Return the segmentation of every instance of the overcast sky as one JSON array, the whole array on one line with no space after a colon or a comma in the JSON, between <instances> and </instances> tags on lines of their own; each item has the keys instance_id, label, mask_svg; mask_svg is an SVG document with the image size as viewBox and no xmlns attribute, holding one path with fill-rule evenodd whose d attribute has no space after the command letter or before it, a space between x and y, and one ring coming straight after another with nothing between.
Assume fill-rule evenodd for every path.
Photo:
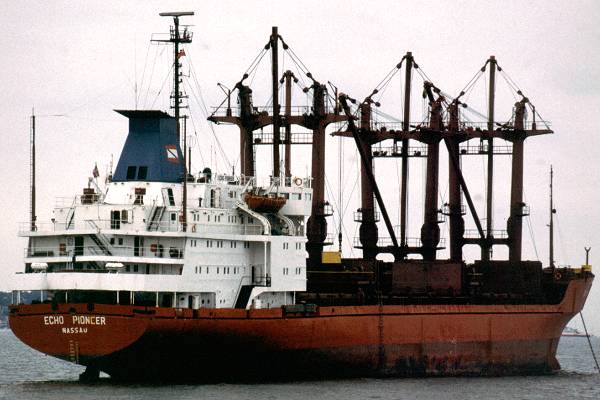
<instances>
[{"instance_id":1,"label":"overcast sky","mask_svg":"<svg viewBox=\"0 0 600 400\"><path fill-rule=\"evenodd\" d=\"M126 119L111 110L122 108L168 109L168 47L148 45L152 33L167 32L171 20L157 16L160 11L191 10L197 14L181 22L193 24L194 39L183 62L186 73L193 66L194 73L186 87L190 97L195 143L193 159L195 171L207 165L226 171L228 163L237 165L238 146L236 129L217 126L213 134L197 104L202 98L208 107L219 104L224 96L215 83L234 85L267 41L273 25L318 80L332 82L342 90L362 100L409 50L422 69L445 93L457 94L493 53L499 64L531 100L543 118L551 121L555 134L526 141L525 199L533 213L524 227L524 256L547 263L548 171L551 163L555 169L555 196L558 215L556 258L560 264L580 265L584 260L584 246L591 246L591 264L600 251L598 198L600 183L600 136L593 127L600 112L600 3L592 1L493 1L387 1L371 2L346 0L289 2L251 1L186 2L124 1L2 1L0 46L3 50L0 58L4 157L0 161L0 182L5 191L0 198L1 215L0 238L4 252L0 273L0 290L9 288L10 275L21 269L25 241L16 237L18 223L29 218L29 117L33 106L38 116L38 220L49 221L56 197L72 197L84 187L96 161L104 173L113 155L116 164L127 133ZM356 155L351 142L343 144L345 235L349 243L356 232L351 213L360 205L355 201ZM410 236L418 236L421 220L423 163L419 159L411 163L411 203ZM498 160L494 218L496 228L504 230L509 197L506 160ZM471 191L479 207L484 204L484 162L476 156L463 164ZM375 164L379 178L386 182L384 194L391 204L397 199L397 175L397 162L383 159ZM336 138L328 140L328 198L337 203L339 147ZM381 99L381 110L400 119L402 82L398 73ZM268 54L252 79L256 105L265 104L270 99ZM499 76L497 121L509 120L514 98L505 82ZM592 330L600 333L600 289L596 283L585 309ZM486 114L486 78L482 78L469 95L468 104ZM422 119L421 80L415 75L412 121ZM294 162L294 175L305 175L309 154L303 148ZM440 198L447 198L446 172L440 174ZM261 149L262 173L268 175L269 155ZM282 68L295 70L290 58L282 58ZM294 94L296 104L307 105L306 96ZM214 134L218 136L226 156L221 155ZM391 206L393 219L397 219L396 206ZM468 249L467 254L475 258L477 252ZM494 255L506 254L501 248Z\"/></svg>"}]
</instances>

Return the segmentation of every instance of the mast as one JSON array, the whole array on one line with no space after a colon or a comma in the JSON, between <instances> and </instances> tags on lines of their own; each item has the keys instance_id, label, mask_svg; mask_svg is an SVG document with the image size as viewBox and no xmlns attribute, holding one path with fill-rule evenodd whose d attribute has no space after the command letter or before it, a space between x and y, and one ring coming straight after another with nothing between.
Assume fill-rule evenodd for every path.
<instances>
[{"instance_id":1,"label":"mast","mask_svg":"<svg viewBox=\"0 0 600 400\"><path fill-rule=\"evenodd\" d=\"M31 231L36 231L36 168L35 163L36 159L35 146L35 128L36 130L35 121L35 113L32 107L32 114L30 118L30 227Z\"/></svg>"},{"instance_id":2,"label":"mast","mask_svg":"<svg viewBox=\"0 0 600 400\"><path fill-rule=\"evenodd\" d=\"M450 260L457 262L462 261L462 248L464 236L464 222L462 208L461 189L457 169L460 168L460 140L458 136L459 128L459 106L462 104L457 97L449 106L449 126L448 128L451 133L450 137L446 141L448 145L448 165L449 199L449 211L448 209L450 228ZM456 161L457 170L454 167L453 161Z\"/></svg>"},{"instance_id":3,"label":"mast","mask_svg":"<svg viewBox=\"0 0 600 400\"><path fill-rule=\"evenodd\" d=\"M554 259L554 232L553 215L556 211L553 205L553 169L551 164L550 171L550 183L549 188L550 186L550 212L549 233L549 265L553 270L555 266Z\"/></svg>"},{"instance_id":4,"label":"mast","mask_svg":"<svg viewBox=\"0 0 600 400\"><path fill-rule=\"evenodd\" d=\"M183 185L182 208L182 212L183 216L182 223L182 230L185 232L187 228L187 187L188 175L189 171L187 167L187 160L188 162L187 153L187 133L186 135L187 127L187 115L183 117L183 140L184 172Z\"/></svg>"},{"instance_id":5,"label":"mast","mask_svg":"<svg viewBox=\"0 0 600 400\"><path fill-rule=\"evenodd\" d=\"M400 212L401 218L401 238L400 242L401 246L405 247L407 243L406 240L406 229L408 209L407 210L408 196L408 149L409 143L408 139L402 139L402 165L401 188L401 208ZM407 52L406 57L405 85L404 102L403 127L404 134L407 135L410 128L410 108L411 86L411 76L413 64L413 59L412 52Z\"/></svg>"},{"instance_id":6,"label":"mast","mask_svg":"<svg viewBox=\"0 0 600 400\"><path fill-rule=\"evenodd\" d=\"M291 125L289 121L291 114L291 97L292 79L297 80L291 70L287 70L284 74L282 80L285 80L285 147L284 158L285 172L284 170L285 178L285 186L291 186Z\"/></svg>"},{"instance_id":7,"label":"mast","mask_svg":"<svg viewBox=\"0 0 600 400\"><path fill-rule=\"evenodd\" d=\"M512 155L511 178L510 211L510 216L507 223L509 242L509 260L513 262L520 262L522 257L522 220L526 213L523 198L523 177L524 155L524 141L526 137L525 130L525 118L526 106L528 99L524 97L520 101L515 104L514 115L514 132L512 138Z\"/></svg>"},{"instance_id":8,"label":"mast","mask_svg":"<svg viewBox=\"0 0 600 400\"><path fill-rule=\"evenodd\" d=\"M270 40L270 45L272 53L272 69L273 113L273 178L280 178L280 129L278 92L279 88L278 69L278 30L275 25L272 29L272 34Z\"/></svg>"},{"instance_id":9,"label":"mast","mask_svg":"<svg viewBox=\"0 0 600 400\"><path fill-rule=\"evenodd\" d=\"M373 173L373 163L372 146L370 140L371 132L372 100L369 98L360 104L360 127L361 139L359 145L361 146L364 157L361 164L360 176L361 192L361 214L359 232L359 239L363 249L363 258L369 260L375 260L378 253L377 245L378 239L378 229L375 217L374 192L368 175Z\"/></svg>"},{"instance_id":10,"label":"mast","mask_svg":"<svg viewBox=\"0 0 600 400\"><path fill-rule=\"evenodd\" d=\"M421 231L422 255L424 260L433 262L436 258L436 252L440 239L440 231L438 223L438 207L439 171L439 143L441 139L441 131L444 129L443 124L443 112L442 105L445 98L439 94L439 90L430 82L424 82L424 89L429 100L430 112L429 130L426 141L427 149L426 182L424 210L424 219ZM438 93L437 100L434 96L434 91Z\"/></svg>"},{"instance_id":11,"label":"mast","mask_svg":"<svg viewBox=\"0 0 600 400\"><path fill-rule=\"evenodd\" d=\"M486 241L482 249L482 260L490 260L492 251L493 209L493 171L494 167L493 156L493 140L495 99L495 81L496 61L495 56L491 55L488 61L490 65L489 80L488 118L487 131L488 136L487 140L488 144L487 155L487 179L486 210Z\"/></svg>"},{"instance_id":12,"label":"mast","mask_svg":"<svg viewBox=\"0 0 600 400\"><path fill-rule=\"evenodd\" d=\"M163 12L158 15L165 17L173 17L174 26L170 28L170 34L169 39L153 40L155 42L168 42L173 43L174 50L173 55L174 74L173 78L174 88L174 92L171 97L173 100L174 117L176 121L176 133L178 140L181 140L180 113L182 94L180 90L181 77L179 57L185 55L185 53L180 53L179 45L182 43L191 43L192 39L191 33L185 28L182 35L180 34L179 27L179 17L184 16L193 16L195 12ZM182 211L182 229L185 233L187 229L187 172L185 156L186 152L185 145L185 136L184 138L184 167L183 188Z\"/></svg>"}]
</instances>

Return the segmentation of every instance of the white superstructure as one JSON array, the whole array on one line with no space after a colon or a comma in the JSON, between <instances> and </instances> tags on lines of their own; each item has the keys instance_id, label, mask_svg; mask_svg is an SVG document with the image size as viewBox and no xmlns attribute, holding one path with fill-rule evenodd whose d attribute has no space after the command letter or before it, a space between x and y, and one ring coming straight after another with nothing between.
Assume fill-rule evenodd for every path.
<instances>
[{"instance_id":1,"label":"white superstructure","mask_svg":"<svg viewBox=\"0 0 600 400\"><path fill-rule=\"evenodd\" d=\"M294 303L294 292L306 290L305 218L309 215L312 197L311 180L297 178L283 186L277 179L260 186L254 178L202 175L187 178L187 221L184 225L182 201L183 183L136 181L109 182L102 191L97 185L86 188L83 195L57 201L51 222L37 224L33 229L29 223L23 224L19 234L30 239L25 252L26 272L17 274L14 286L20 290L42 290L41 301L68 302L88 302L112 304L143 304L152 306L198 308L202 307L217 308L277 307ZM260 212L249 207L245 200L248 195L266 199L283 198L285 203L278 212Z\"/></svg>"}]
</instances>

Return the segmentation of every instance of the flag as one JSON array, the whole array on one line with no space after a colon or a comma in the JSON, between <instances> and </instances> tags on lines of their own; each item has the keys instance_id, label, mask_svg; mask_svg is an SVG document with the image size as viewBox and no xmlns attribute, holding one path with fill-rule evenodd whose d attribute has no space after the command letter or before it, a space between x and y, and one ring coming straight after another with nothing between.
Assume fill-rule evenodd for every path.
<instances>
[{"instance_id":1,"label":"flag","mask_svg":"<svg viewBox=\"0 0 600 400\"><path fill-rule=\"evenodd\" d=\"M177 57L177 59L182 58L180 57L186 56L185 50L183 49L182 49L178 52Z\"/></svg>"},{"instance_id":2,"label":"flag","mask_svg":"<svg viewBox=\"0 0 600 400\"><path fill-rule=\"evenodd\" d=\"M97 167L97 165L96 163L92 173L94 178L98 178L99 176L99 171Z\"/></svg>"}]
</instances>

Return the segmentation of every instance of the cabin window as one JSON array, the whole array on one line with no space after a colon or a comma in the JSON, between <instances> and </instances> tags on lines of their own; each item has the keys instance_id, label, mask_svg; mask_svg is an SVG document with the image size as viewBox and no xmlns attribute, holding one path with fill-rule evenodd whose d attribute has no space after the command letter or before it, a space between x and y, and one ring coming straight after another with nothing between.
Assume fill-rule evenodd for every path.
<instances>
[{"instance_id":1,"label":"cabin window","mask_svg":"<svg viewBox=\"0 0 600 400\"><path fill-rule=\"evenodd\" d=\"M215 207L215 190L212 190L211 188L210 195L210 207L213 208Z\"/></svg>"},{"instance_id":2,"label":"cabin window","mask_svg":"<svg viewBox=\"0 0 600 400\"><path fill-rule=\"evenodd\" d=\"M147 177L148 167L146 166L140 166L138 170L137 179L140 180L145 180Z\"/></svg>"},{"instance_id":3,"label":"cabin window","mask_svg":"<svg viewBox=\"0 0 600 400\"><path fill-rule=\"evenodd\" d=\"M143 244L144 242L143 237L137 236L135 236L134 239L134 256L142 256L143 254Z\"/></svg>"},{"instance_id":4,"label":"cabin window","mask_svg":"<svg viewBox=\"0 0 600 400\"><path fill-rule=\"evenodd\" d=\"M312 199L312 194L310 193L305 193L305 200L307 200L307 201Z\"/></svg>"},{"instance_id":5,"label":"cabin window","mask_svg":"<svg viewBox=\"0 0 600 400\"><path fill-rule=\"evenodd\" d=\"M123 238L118 238L118 245L122 246L123 244Z\"/></svg>"},{"instance_id":6,"label":"cabin window","mask_svg":"<svg viewBox=\"0 0 600 400\"><path fill-rule=\"evenodd\" d=\"M134 205L143 205L144 196L146 193L146 189L144 188L135 188L135 192L134 190L135 196Z\"/></svg>"},{"instance_id":7,"label":"cabin window","mask_svg":"<svg viewBox=\"0 0 600 400\"><path fill-rule=\"evenodd\" d=\"M175 206L175 203L174 196L172 188L167 188L167 192L169 204L171 206Z\"/></svg>"},{"instance_id":8,"label":"cabin window","mask_svg":"<svg viewBox=\"0 0 600 400\"><path fill-rule=\"evenodd\" d=\"M136 172L137 168L136 166L129 166L127 169L126 179L129 180L134 180L136 176Z\"/></svg>"},{"instance_id":9,"label":"cabin window","mask_svg":"<svg viewBox=\"0 0 600 400\"><path fill-rule=\"evenodd\" d=\"M301 200L301 194L299 193L292 193L291 195L291 199L294 200Z\"/></svg>"},{"instance_id":10,"label":"cabin window","mask_svg":"<svg viewBox=\"0 0 600 400\"><path fill-rule=\"evenodd\" d=\"M120 229L121 219L121 212L118 210L111 210L111 229Z\"/></svg>"},{"instance_id":11,"label":"cabin window","mask_svg":"<svg viewBox=\"0 0 600 400\"><path fill-rule=\"evenodd\" d=\"M74 255L77 256L82 256L84 253L84 238L81 236L75 236L74 241Z\"/></svg>"}]
</instances>

